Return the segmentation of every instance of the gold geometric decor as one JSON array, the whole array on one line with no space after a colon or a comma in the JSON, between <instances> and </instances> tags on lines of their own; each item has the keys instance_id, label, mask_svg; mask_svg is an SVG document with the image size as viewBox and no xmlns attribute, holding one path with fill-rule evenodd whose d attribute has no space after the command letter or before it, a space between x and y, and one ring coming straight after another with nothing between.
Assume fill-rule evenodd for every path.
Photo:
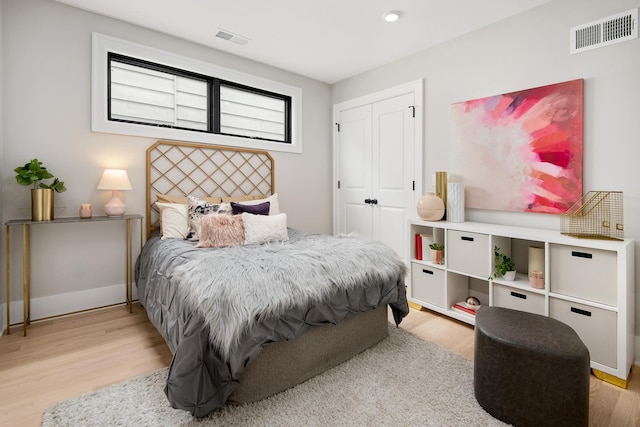
<instances>
[{"instance_id":1,"label":"gold geometric decor","mask_svg":"<svg viewBox=\"0 0 640 427\"><path fill-rule=\"evenodd\" d=\"M623 213L623 191L591 191L586 194L563 214L561 214L561 234L582 238L586 238L612 240L624 240Z\"/></svg>"},{"instance_id":2,"label":"gold geometric decor","mask_svg":"<svg viewBox=\"0 0 640 427\"><path fill-rule=\"evenodd\" d=\"M158 141L147 149L146 157L147 175L146 201L147 239L151 236L151 231L159 229L160 212L155 203L157 194L177 196L216 197L259 196L266 197L275 193L274 183L275 179L274 160L267 151L175 141Z\"/></svg>"}]
</instances>

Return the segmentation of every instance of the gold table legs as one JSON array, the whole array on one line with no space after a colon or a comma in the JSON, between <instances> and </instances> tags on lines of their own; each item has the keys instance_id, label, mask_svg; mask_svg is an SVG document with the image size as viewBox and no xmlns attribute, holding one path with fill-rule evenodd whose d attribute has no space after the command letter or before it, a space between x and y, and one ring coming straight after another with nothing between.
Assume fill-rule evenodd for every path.
<instances>
[{"instance_id":1,"label":"gold table legs","mask_svg":"<svg viewBox=\"0 0 640 427\"><path fill-rule=\"evenodd\" d=\"M23 334L27 336L27 328L31 321L30 314L31 303L30 234L30 220L13 220L6 223L6 314L7 334L10 334L10 307L11 303L10 292L11 283L10 276L10 229L12 225L22 225L22 274L23 296ZM93 219L63 218L41 222L37 224L71 223L83 223L120 220L125 220L125 261L126 303L130 313L132 313L134 273L133 250L133 240L134 220L139 220L139 247L141 252L143 246L142 227L142 215L127 215L119 218L99 217Z\"/></svg>"},{"instance_id":2,"label":"gold table legs","mask_svg":"<svg viewBox=\"0 0 640 427\"><path fill-rule=\"evenodd\" d=\"M30 323L30 226L27 222L22 225L22 235L23 289L23 335L27 336L27 327ZM6 315L7 335L10 334L10 260L10 227L8 224L6 227Z\"/></svg>"}]
</instances>

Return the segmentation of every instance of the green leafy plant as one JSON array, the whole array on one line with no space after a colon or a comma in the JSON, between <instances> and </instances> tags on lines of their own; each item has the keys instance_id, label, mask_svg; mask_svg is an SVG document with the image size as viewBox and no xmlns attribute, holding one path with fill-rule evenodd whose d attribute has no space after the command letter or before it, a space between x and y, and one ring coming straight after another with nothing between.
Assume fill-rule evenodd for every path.
<instances>
[{"instance_id":1,"label":"green leafy plant","mask_svg":"<svg viewBox=\"0 0 640 427\"><path fill-rule=\"evenodd\" d=\"M443 245L439 243L431 243L429 246L430 249L435 250L444 250L444 245Z\"/></svg>"},{"instance_id":2,"label":"green leafy plant","mask_svg":"<svg viewBox=\"0 0 640 427\"><path fill-rule=\"evenodd\" d=\"M40 188L47 189L51 189L59 193L66 191L66 188L63 182L53 176L43 165L44 164L37 159L32 159L31 161L14 169L16 175L15 177L18 184L26 186L32 186L33 189ZM48 184L40 181L53 178L55 179L50 183Z\"/></svg>"},{"instance_id":3,"label":"green leafy plant","mask_svg":"<svg viewBox=\"0 0 640 427\"><path fill-rule=\"evenodd\" d=\"M494 246L494 270L493 275L487 279L492 280L499 276L503 276L506 272L515 270L515 264L508 255L503 254L498 246Z\"/></svg>"}]
</instances>

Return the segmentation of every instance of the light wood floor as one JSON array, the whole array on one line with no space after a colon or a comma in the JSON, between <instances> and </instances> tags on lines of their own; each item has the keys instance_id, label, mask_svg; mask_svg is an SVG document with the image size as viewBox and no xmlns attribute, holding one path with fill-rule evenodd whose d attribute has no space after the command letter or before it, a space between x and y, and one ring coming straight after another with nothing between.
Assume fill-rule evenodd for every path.
<instances>
[{"instance_id":1,"label":"light wood floor","mask_svg":"<svg viewBox=\"0 0 640 427\"><path fill-rule=\"evenodd\" d=\"M0 338L0 426L37 426L41 424L43 411L54 403L167 366L171 359L171 354L164 342L148 321L144 310L138 305L134 305L134 313L130 314L123 306L62 318L35 323L30 327L28 337L23 337L20 328L14 328L11 335ZM640 426L640 369L636 368L627 390L603 382L592 376L590 398L590 425L618 427L627 426ZM413 310L400 326L416 335L469 358L473 359L473 327L426 310Z\"/></svg>"}]
</instances>

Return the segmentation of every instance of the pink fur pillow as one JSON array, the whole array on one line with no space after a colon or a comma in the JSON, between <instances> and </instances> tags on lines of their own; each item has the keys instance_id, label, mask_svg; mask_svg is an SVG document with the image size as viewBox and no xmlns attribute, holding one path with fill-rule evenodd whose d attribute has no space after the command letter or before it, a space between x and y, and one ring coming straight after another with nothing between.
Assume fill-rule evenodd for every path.
<instances>
[{"instance_id":1,"label":"pink fur pillow","mask_svg":"<svg viewBox=\"0 0 640 427\"><path fill-rule=\"evenodd\" d=\"M195 246L198 248L206 248L243 245L245 237L244 234L243 220L241 215L234 216L230 215L209 214L200 217L200 230L199 243Z\"/></svg>"}]
</instances>

